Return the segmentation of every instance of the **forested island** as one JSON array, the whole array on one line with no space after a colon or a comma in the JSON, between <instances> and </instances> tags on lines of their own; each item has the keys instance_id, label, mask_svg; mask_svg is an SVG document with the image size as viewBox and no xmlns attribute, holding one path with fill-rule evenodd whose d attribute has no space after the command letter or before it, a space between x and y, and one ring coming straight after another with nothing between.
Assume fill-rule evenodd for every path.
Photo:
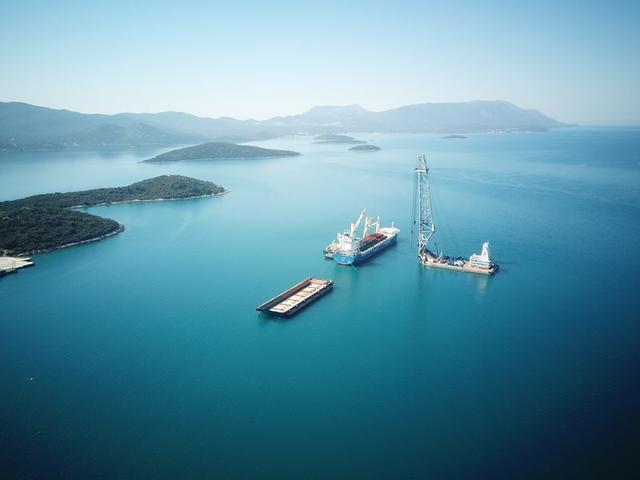
<instances>
[{"instance_id":1,"label":"forested island","mask_svg":"<svg viewBox=\"0 0 640 480\"><path fill-rule=\"evenodd\" d=\"M329 144L362 144L367 143L347 135L328 134L324 134L318 136L314 138L314 143Z\"/></svg>"},{"instance_id":2,"label":"forested island","mask_svg":"<svg viewBox=\"0 0 640 480\"><path fill-rule=\"evenodd\" d=\"M18 255L32 254L98 240L124 231L124 226L113 220L74 210L73 207L81 207L139 201L174 200L219 195L227 192L224 188L214 183L178 175L164 175L134 183L126 187L103 188L76 192L43 194L17 200L0 202L0 253Z\"/></svg>"},{"instance_id":3,"label":"forested island","mask_svg":"<svg viewBox=\"0 0 640 480\"><path fill-rule=\"evenodd\" d=\"M381 148L375 145L367 144L363 144L361 145L357 145L350 148L349 149L350 151L363 152L368 152L377 151L381 150Z\"/></svg>"},{"instance_id":4,"label":"forested island","mask_svg":"<svg viewBox=\"0 0 640 480\"><path fill-rule=\"evenodd\" d=\"M457 134L451 134L453 135L448 135L441 138L445 139L467 139L468 137L463 135Z\"/></svg>"},{"instance_id":5,"label":"forested island","mask_svg":"<svg viewBox=\"0 0 640 480\"><path fill-rule=\"evenodd\" d=\"M172 150L144 161L145 162L171 162L187 160L201 160L222 159L245 158L296 156L301 154L293 151L285 150L269 149L253 146L221 142L210 142L208 143Z\"/></svg>"}]
</instances>

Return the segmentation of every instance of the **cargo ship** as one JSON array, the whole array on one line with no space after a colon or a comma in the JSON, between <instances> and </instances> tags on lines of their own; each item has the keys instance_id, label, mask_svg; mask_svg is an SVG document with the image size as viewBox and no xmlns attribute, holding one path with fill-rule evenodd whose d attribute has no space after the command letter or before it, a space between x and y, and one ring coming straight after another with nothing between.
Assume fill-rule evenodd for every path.
<instances>
[{"instance_id":1,"label":"cargo ship","mask_svg":"<svg viewBox=\"0 0 640 480\"><path fill-rule=\"evenodd\" d=\"M400 230L393 225L393 222L390 227L380 227L380 217L374 218L370 217L366 217L366 208L360 214L356 220L351 224L349 229L337 234L337 238L325 248L324 252L325 258L331 258L337 263L343 265L351 265L360 263L377 254L389 246L395 243ZM364 218L364 228L361 236L358 236L356 232Z\"/></svg>"}]
</instances>

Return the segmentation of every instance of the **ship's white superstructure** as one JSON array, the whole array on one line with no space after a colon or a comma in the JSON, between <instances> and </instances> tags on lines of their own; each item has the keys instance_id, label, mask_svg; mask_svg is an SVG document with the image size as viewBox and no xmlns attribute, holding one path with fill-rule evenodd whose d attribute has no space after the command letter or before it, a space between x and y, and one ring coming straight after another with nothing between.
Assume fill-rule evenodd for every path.
<instances>
[{"instance_id":1,"label":"ship's white superstructure","mask_svg":"<svg viewBox=\"0 0 640 480\"><path fill-rule=\"evenodd\" d=\"M490 256L489 247L489 242L484 242L482 249L482 254L472 254L469 259L469 263L475 267L489 269L492 265L492 261Z\"/></svg>"}]
</instances>

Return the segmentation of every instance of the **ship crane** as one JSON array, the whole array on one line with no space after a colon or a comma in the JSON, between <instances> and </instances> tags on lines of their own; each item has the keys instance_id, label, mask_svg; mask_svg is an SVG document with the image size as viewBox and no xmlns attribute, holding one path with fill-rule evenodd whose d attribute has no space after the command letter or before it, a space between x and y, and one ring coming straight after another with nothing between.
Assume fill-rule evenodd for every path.
<instances>
[{"instance_id":1,"label":"ship crane","mask_svg":"<svg viewBox=\"0 0 640 480\"><path fill-rule=\"evenodd\" d=\"M426 156L422 154L418 156L418 164L414 171L416 172L415 205L415 213L418 217L414 219L414 224L418 224L418 257L423 260L428 250L428 243L435 233L436 229L433 222L431 194L428 174L429 172L426 161Z\"/></svg>"},{"instance_id":2,"label":"ship crane","mask_svg":"<svg viewBox=\"0 0 640 480\"><path fill-rule=\"evenodd\" d=\"M376 229L375 230L376 234L379 231L380 227L380 218L379 216L375 219L371 217L366 218L362 237L363 239L366 238L369 232L369 229L375 225Z\"/></svg>"},{"instance_id":3,"label":"ship crane","mask_svg":"<svg viewBox=\"0 0 640 480\"><path fill-rule=\"evenodd\" d=\"M366 213L366 209L363 209L356 220L351 224L350 229L349 235L352 237L354 236L356 231L362 220L365 217Z\"/></svg>"}]
</instances>

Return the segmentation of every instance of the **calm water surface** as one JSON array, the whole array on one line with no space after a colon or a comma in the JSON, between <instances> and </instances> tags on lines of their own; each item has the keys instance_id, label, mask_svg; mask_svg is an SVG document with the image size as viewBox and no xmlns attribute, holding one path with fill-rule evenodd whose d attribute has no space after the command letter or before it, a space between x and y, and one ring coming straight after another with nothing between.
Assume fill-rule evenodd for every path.
<instances>
[{"instance_id":1,"label":"calm water surface","mask_svg":"<svg viewBox=\"0 0 640 480\"><path fill-rule=\"evenodd\" d=\"M524 135L471 135L467 140L444 140L438 135L357 135L384 148L377 153L354 153L339 145L314 145L309 136L279 139L259 144L303 152L296 158L189 162L163 165L139 164L158 150L5 154L0 157L0 200L38 193L123 185L160 174L183 174L220 183L232 191L220 198L96 207L87 211L125 223L127 231L103 242L36 256L37 267L0 279L0 467L3 478L524 478L588 476L623 468L640 430L639 398L640 130L590 128ZM417 264L411 237L412 168L420 151L430 159L438 246L451 254L468 256L488 239L502 270L493 278L424 269ZM342 267L322 258L322 248L364 208L401 228L399 244L358 268ZM335 291L290 321L271 320L254 312L256 305L308 275L335 279Z\"/></svg>"}]
</instances>

